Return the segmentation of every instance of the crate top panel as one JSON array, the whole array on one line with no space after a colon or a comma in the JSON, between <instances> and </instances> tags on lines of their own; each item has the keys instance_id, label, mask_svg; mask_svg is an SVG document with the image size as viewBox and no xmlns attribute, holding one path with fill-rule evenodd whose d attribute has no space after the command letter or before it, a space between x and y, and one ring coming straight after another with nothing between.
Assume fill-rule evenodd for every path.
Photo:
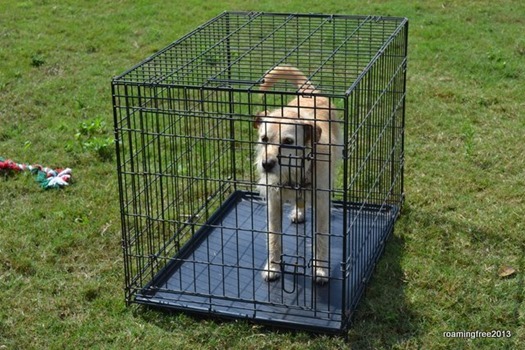
<instances>
[{"instance_id":1,"label":"crate top panel","mask_svg":"<svg viewBox=\"0 0 525 350\"><path fill-rule=\"evenodd\" d=\"M393 43L404 46L400 51L406 56L406 40L403 36L408 22L406 18L330 15L225 12L196 29L121 75L113 79L113 84L121 84L246 90L257 89L267 71L281 64L287 64L295 66L305 73L317 88L328 94L344 95L354 83L386 48ZM290 91L297 88L283 84L274 86L274 91Z\"/></svg>"}]
</instances>

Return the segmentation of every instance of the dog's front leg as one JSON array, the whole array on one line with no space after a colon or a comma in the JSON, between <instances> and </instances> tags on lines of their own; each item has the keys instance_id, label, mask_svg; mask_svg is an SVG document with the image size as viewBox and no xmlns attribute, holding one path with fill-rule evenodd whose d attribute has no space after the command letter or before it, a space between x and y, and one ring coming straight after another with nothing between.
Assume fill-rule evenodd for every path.
<instances>
[{"instance_id":1,"label":"dog's front leg","mask_svg":"<svg viewBox=\"0 0 525 350\"><path fill-rule=\"evenodd\" d=\"M305 221L305 200L302 198L296 198L296 203L291 212L290 217L290 218L292 222L297 224L304 223Z\"/></svg>"},{"instance_id":2,"label":"dog's front leg","mask_svg":"<svg viewBox=\"0 0 525 350\"><path fill-rule=\"evenodd\" d=\"M330 200L330 196L328 192L324 192L318 191L315 201L315 226L316 230L315 239L315 255L313 260L315 281L320 284L328 283L329 275L329 263L328 259L329 239L328 235L329 231Z\"/></svg>"},{"instance_id":3,"label":"dog's front leg","mask_svg":"<svg viewBox=\"0 0 525 350\"><path fill-rule=\"evenodd\" d=\"M268 241L268 259L262 275L266 281L271 281L279 278L281 266L281 251L282 229L282 205L281 200L282 200L280 191L273 189L268 189Z\"/></svg>"}]
</instances>

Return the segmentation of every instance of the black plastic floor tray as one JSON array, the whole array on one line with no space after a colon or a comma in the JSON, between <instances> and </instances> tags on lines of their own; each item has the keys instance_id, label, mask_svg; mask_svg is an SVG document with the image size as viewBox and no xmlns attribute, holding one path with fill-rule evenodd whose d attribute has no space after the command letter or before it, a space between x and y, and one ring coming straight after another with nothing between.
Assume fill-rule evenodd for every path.
<instances>
[{"instance_id":1,"label":"black plastic floor tray","mask_svg":"<svg viewBox=\"0 0 525 350\"><path fill-rule=\"evenodd\" d=\"M297 225L283 219L283 243L284 271L277 281L267 282L260 276L266 260L266 203L254 194L240 191L233 194L169 264L136 296L135 301L139 303L179 310L233 318L247 319L273 325L337 333L345 330L348 325L349 316L354 310L378 258L383 250L385 241L393 229L393 225L398 213L397 207L364 206L357 204L347 205L347 251L350 257L347 278L343 277L343 262L348 260L343 257L343 227L344 213L342 203L334 203L331 211L330 266L330 282L322 286L313 282L310 264L312 243L310 218L311 212L307 211L307 223Z\"/></svg>"}]
</instances>

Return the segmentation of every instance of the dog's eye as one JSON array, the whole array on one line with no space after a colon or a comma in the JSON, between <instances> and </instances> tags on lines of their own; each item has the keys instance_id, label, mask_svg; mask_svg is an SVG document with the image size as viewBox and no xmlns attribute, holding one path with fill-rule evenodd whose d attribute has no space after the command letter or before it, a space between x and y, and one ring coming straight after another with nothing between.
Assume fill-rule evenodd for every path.
<instances>
[{"instance_id":1,"label":"dog's eye","mask_svg":"<svg viewBox=\"0 0 525 350\"><path fill-rule=\"evenodd\" d=\"M284 144L288 145L292 145L294 142L293 138L288 137L284 139L283 142Z\"/></svg>"},{"instance_id":2,"label":"dog's eye","mask_svg":"<svg viewBox=\"0 0 525 350\"><path fill-rule=\"evenodd\" d=\"M265 135L261 137L261 141L266 143L267 141L268 143L268 137Z\"/></svg>"}]
</instances>

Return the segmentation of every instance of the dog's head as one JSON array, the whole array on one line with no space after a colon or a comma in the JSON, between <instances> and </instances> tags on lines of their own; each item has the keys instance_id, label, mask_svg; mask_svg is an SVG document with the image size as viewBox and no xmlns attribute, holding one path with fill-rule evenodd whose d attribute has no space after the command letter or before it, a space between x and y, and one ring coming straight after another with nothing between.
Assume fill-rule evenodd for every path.
<instances>
[{"instance_id":1,"label":"dog's head","mask_svg":"<svg viewBox=\"0 0 525 350\"><path fill-rule=\"evenodd\" d=\"M269 112L263 112L258 115L254 123L254 127L258 130L257 155L256 162L257 169L261 176L260 181L265 184L300 184L304 181L306 172L309 168L315 153L315 143L318 142L321 136L321 128L315 125L313 121L282 117L268 116Z\"/></svg>"}]
</instances>

